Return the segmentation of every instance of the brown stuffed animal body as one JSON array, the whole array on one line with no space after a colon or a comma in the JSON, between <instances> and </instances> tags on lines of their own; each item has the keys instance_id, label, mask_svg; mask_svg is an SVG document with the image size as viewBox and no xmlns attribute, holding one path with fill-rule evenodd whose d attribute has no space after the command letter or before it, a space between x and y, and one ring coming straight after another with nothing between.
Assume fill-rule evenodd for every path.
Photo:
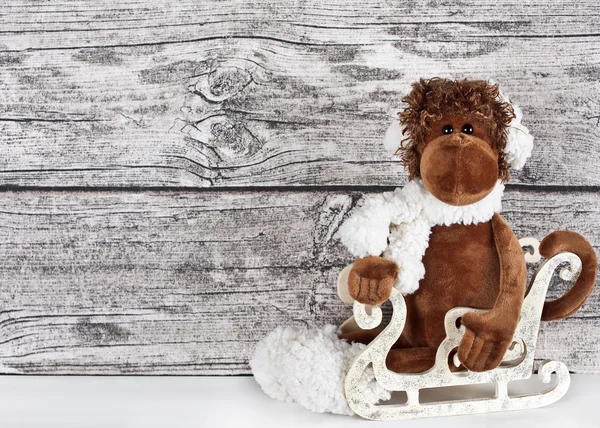
<instances>
[{"instance_id":1,"label":"brown stuffed animal body","mask_svg":"<svg viewBox=\"0 0 600 428\"><path fill-rule=\"evenodd\" d=\"M393 285L406 295L407 317L402 336L388 355L387 364L391 370L408 373L421 372L433 366L437 348L445 337L444 318L447 311L455 307L464 306L490 310L484 314L468 313L461 320L465 333L458 349L458 357L463 366L472 371L485 371L498 367L510 344L519 319L526 288L527 273L522 249L517 238L500 214L503 183L509 179L509 167L520 167L531 152L532 139L520 122L520 113L499 92L498 86L484 81L434 79L414 83L411 94L402 100L409 105L400 115L399 125L404 127L405 140L395 142L411 179L405 188L368 198L340 228L340 239L357 258L350 273L348 284L350 295L361 303L377 306L388 299ZM586 240L575 232L559 231L548 235L540 245L540 255L549 258L562 251L570 251L582 258L583 270L573 287L563 297L545 304L542 320L555 320L571 315L583 304L595 284L597 264L595 252ZM380 331L357 331L340 337L368 344ZM516 130L527 138L521 146L509 138Z\"/></svg>"}]
</instances>

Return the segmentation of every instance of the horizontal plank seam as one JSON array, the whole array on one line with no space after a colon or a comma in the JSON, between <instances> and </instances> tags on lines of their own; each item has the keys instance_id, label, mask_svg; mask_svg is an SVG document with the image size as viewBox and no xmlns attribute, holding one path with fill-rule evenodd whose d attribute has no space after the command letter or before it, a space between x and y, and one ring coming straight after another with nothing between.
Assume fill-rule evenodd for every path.
<instances>
[{"instance_id":1,"label":"horizontal plank seam","mask_svg":"<svg viewBox=\"0 0 600 428\"><path fill-rule=\"evenodd\" d=\"M0 122L13 122L22 123L43 122L58 123L81 122L103 122L106 120L96 119L90 119L84 118L80 119L68 118L52 119L48 118L26 117L15 118L7 117L0 117Z\"/></svg>"},{"instance_id":2,"label":"horizontal plank seam","mask_svg":"<svg viewBox=\"0 0 600 428\"><path fill-rule=\"evenodd\" d=\"M7 184L0 186L0 192L76 192L80 193L89 192L131 193L150 192L184 192L195 193L218 192L226 193L231 192L243 193L254 192L279 192L283 193L318 192L380 192L391 191L401 186L353 185L318 185L312 186L308 185L298 186L226 186L204 187L168 186L63 186L36 186ZM506 183L506 189L511 190L536 193L551 192L577 192L600 193L600 186L570 185L535 185ZM104 170L109 168L90 168L90 170Z\"/></svg>"}]
</instances>

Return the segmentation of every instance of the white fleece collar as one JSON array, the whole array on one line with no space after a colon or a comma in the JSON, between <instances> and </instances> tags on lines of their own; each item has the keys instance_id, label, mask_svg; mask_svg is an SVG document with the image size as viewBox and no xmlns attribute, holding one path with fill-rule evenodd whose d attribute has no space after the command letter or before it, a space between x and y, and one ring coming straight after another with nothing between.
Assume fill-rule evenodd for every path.
<instances>
[{"instance_id":1,"label":"white fleece collar","mask_svg":"<svg viewBox=\"0 0 600 428\"><path fill-rule=\"evenodd\" d=\"M490 220L495 212L500 212L502 206L501 201L504 189L504 185L499 179L493 190L486 197L479 201L469 205L461 206L456 206L450 205L439 200L430 193L422 182L422 180L415 180L420 192L422 192L423 214L429 221L433 225L449 225L457 223L467 224L476 224Z\"/></svg>"}]
</instances>

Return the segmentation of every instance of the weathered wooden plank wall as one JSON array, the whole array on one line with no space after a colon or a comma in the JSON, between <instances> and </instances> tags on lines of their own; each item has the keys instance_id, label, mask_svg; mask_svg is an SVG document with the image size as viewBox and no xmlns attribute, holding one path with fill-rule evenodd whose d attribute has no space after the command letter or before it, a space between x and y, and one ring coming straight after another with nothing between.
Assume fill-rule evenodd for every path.
<instances>
[{"instance_id":1,"label":"weathered wooden plank wall","mask_svg":"<svg viewBox=\"0 0 600 428\"><path fill-rule=\"evenodd\" d=\"M247 361L255 341L281 323L319 325L343 320L350 311L335 298L334 283L337 272L351 260L335 238L336 229L361 196L407 182L399 162L390 160L379 144L390 109L398 107L411 82L423 76L494 78L524 108L526 124L537 138L530 164L513 178L506 195L505 216L518 234L542 237L556 228L568 228L586 235L597 249L600 245L600 171L600 22L597 1L566 2L536 1L391 2L383 1L286 2L106 1L13 1L0 10L0 372L59 373L248 374ZM597 291L575 317L542 326L538 356L563 360L575 372L600 372L600 295ZM556 283L551 293L562 293L567 285Z\"/></svg>"}]
</instances>

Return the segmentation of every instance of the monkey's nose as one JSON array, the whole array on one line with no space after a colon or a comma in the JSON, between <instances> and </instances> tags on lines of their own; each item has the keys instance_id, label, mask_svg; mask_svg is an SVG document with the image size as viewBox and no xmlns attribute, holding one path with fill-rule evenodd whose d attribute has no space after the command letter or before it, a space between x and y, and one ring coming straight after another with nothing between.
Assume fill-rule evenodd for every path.
<instances>
[{"instance_id":1,"label":"monkey's nose","mask_svg":"<svg viewBox=\"0 0 600 428\"><path fill-rule=\"evenodd\" d=\"M470 138L463 134L455 134L450 141L452 145L460 147L466 147L472 144L472 142Z\"/></svg>"}]
</instances>

